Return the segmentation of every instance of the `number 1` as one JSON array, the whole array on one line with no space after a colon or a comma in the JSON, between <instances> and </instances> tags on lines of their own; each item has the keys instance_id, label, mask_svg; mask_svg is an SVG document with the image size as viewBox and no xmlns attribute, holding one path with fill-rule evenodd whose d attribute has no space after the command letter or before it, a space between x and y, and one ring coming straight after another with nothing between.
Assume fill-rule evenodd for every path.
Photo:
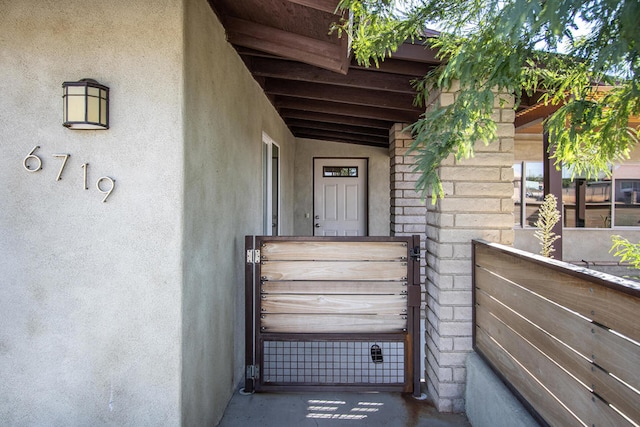
<instances>
[{"instance_id":1,"label":"number 1","mask_svg":"<svg viewBox=\"0 0 640 427\"><path fill-rule=\"evenodd\" d=\"M88 163L84 163L81 167L83 170L83 174L84 178L83 187L85 190L88 190L87 177L88 165L89 165Z\"/></svg>"}]
</instances>

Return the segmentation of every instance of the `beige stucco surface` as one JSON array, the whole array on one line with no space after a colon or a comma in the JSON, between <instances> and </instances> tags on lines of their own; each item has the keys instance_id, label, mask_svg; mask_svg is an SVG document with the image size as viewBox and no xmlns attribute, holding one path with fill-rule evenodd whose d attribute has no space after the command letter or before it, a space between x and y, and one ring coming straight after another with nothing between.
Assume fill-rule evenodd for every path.
<instances>
[{"instance_id":1,"label":"beige stucco surface","mask_svg":"<svg viewBox=\"0 0 640 427\"><path fill-rule=\"evenodd\" d=\"M283 158L282 227L287 234L293 233L293 167L295 141L225 38L222 28L205 0L115 1L110 2L62 0L53 2L0 2L0 179L0 347L0 425L216 425L243 372L244 326L244 234L262 233L262 131L280 144ZM98 131L73 131L62 127L62 82L91 77L111 88L111 129ZM117 186L105 204L94 185L101 176L112 176ZM22 161L37 144L43 167L38 173L25 171ZM56 180L62 161L52 156L59 153L71 154L60 181ZM88 190L84 190L82 164L88 162Z\"/></svg>"},{"instance_id":2,"label":"beige stucco surface","mask_svg":"<svg viewBox=\"0 0 640 427\"><path fill-rule=\"evenodd\" d=\"M156 1L151 9L147 1L47 0L0 2L0 180L0 311L2 318L0 325L0 419L4 425L177 425L180 420L181 285L183 152L182 147L182 6L180 1ZM87 77L111 87L111 129L104 131L73 131L62 127L62 83ZM39 172L26 172L21 162L36 144L44 166ZM105 204L95 188L98 177L109 176L116 180L116 188ZM52 155L58 153L71 154L60 181L55 181L62 162ZM87 191L83 189L82 163L89 163Z\"/></svg>"},{"instance_id":3,"label":"beige stucco surface","mask_svg":"<svg viewBox=\"0 0 640 427\"><path fill-rule=\"evenodd\" d=\"M308 236L313 234L313 158L318 157L356 157L369 159L368 184L369 235L374 236L390 236L390 197L389 154L388 149L307 139L298 139L295 160L295 179L294 228L295 235Z\"/></svg>"},{"instance_id":4,"label":"beige stucco surface","mask_svg":"<svg viewBox=\"0 0 640 427\"><path fill-rule=\"evenodd\" d=\"M604 263L618 262L619 258L614 257L613 253L609 252L612 246L611 235L621 235L632 242L640 242L640 229L624 228L602 229L587 229L567 228L563 229L562 241L563 255L563 260L569 262L574 262L578 263L584 260L590 263ZM514 247L531 252L536 253L540 253L540 244L538 239L534 236L535 228L531 227L523 228L515 228L515 238Z\"/></svg>"},{"instance_id":5,"label":"beige stucco surface","mask_svg":"<svg viewBox=\"0 0 640 427\"><path fill-rule=\"evenodd\" d=\"M520 134L515 134L515 159L517 162L524 161L542 161L544 152L543 151L543 140L541 134L528 134L524 133ZM629 158L624 162L631 163L636 163L640 162L640 149L636 148L630 154Z\"/></svg>"},{"instance_id":6,"label":"beige stucco surface","mask_svg":"<svg viewBox=\"0 0 640 427\"><path fill-rule=\"evenodd\" d=\"M248 234L262 234L262 131L267 134L281 147L282 165L282 207L281 224L285 234L292 234L293 157L295 150L295 141L234 50L226 41L224 30L205 0L188 0L186 10L185 57L185 117L184 247L183 340L182 405L184 425L216 425L222 415L228 401L244 373L244 236Z\"/></svg>"}]
</instances>

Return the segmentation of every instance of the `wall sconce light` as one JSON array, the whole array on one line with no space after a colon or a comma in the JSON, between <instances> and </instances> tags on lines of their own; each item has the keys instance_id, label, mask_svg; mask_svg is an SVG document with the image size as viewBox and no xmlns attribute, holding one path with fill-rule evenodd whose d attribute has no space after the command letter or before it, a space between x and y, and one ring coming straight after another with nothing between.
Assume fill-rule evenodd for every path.
<instances>
[{"instance_id":1,"label":"wall sconce light","mask_svg":"<svg viewBox=\"0 0 640 427\"><path fill-rule=\"evenodd\" d=\"M65 82L62 84L63 90L63 126L72 129L109 129L109 88L92 79L82 79L76 82Z\"/></svg>"}]
</instances>

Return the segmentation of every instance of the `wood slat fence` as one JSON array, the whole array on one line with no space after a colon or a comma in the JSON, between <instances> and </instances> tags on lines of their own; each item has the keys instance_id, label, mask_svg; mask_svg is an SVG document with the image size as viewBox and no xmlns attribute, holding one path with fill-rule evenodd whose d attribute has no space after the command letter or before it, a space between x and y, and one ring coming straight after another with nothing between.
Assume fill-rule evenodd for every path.
<instances>
[{"instance_id":1,"label":"wood slat fence","mask_svg":"<svg viewBox=\"0 0 640 427\"><path fill-rule=\"evenodd\" d=\"M599 426L632 426L640 423L640 283L597 272L499 245L480 241L473 241L474 348L502 378L542 423L554 426L574 425Z\"/></svg>"}]
</instances>

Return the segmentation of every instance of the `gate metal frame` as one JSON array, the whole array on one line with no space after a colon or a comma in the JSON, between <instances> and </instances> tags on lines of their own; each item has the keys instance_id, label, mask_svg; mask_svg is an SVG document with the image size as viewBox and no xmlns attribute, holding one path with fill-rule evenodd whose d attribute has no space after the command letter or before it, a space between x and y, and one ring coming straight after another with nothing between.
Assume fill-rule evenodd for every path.
<instances>
[{"instance_id":1,"label":"gate metal frame","mask_svg":"<svg viewBox=\"0 0 640 427\"><path fill-rule=\"evenodd\" d=\"M411 393L417 397L421 395L420 384L420 315L421 297L420 274L420 237L416 235L403 237L319 237L245 236L245 245L247 259L245 265L245 358L246 370L244 392L275 391L311 391L326 390L349 391L395 391ZM407 284L406 329L390 333L277 333L261 330L261 268L262 262L258 251L261 246L271 241L324 242L406 242ZM264 347L266 342L329 343L344 343L375 342L402 343L404 362L404 383L354 383L336 382L322 383L306 381L292 383L282 382L265 382L263 374L264 370Z\"/></svg>"}]
</instances>

